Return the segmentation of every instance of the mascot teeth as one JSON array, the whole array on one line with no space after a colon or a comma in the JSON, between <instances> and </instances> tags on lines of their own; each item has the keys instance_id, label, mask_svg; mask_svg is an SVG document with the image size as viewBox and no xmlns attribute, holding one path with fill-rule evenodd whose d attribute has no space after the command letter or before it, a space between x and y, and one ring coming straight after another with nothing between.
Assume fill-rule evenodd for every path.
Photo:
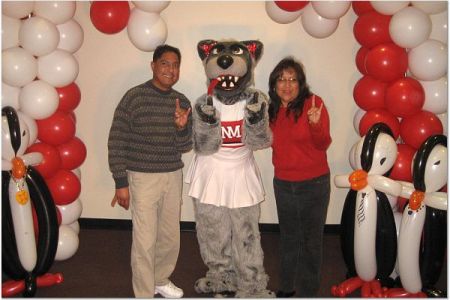
<instances>
[{"instance_id":1,"label":"mascot teeth","mask_svg":"<svg viewBox=\"0 0 450 300\"><path fill-rule=\"evenodd\" d=\"M223 84L219 85L224 89L233 89L236 85L240 78L241 77L229 75L222 75L218 77L217 76L217 80Z\"/></svg>"}]
</instances>

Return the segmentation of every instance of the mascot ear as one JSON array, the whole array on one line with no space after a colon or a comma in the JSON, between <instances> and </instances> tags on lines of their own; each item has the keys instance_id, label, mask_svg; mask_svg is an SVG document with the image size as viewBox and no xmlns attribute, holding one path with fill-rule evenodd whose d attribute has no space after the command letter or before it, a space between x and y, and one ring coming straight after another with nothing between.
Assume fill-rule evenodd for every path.
<instances>
[{"instance_id":1,"label":"mascot ear","mask_svg":"<svg viewBox=\"0 0 450 300\"><path fill-rule=\"evenodd\" d=\"M198 43L197 48L198 53L202 61L207 57L209 56L211 48L218 43L214 40L203 40Z\"/></svg>"},{"instance_id":2,"label":"mascot ear","mask_svg":"<svg viewBox=\"0 0 450 300\"><path fill-rule=\"evenodd\" d=\"M262 54L263 49L263 45L260 41L254 40L250 40L248 41L242 41L242 42L247 48L256 62L258 61Z\"/></svg>"}]
</instances>

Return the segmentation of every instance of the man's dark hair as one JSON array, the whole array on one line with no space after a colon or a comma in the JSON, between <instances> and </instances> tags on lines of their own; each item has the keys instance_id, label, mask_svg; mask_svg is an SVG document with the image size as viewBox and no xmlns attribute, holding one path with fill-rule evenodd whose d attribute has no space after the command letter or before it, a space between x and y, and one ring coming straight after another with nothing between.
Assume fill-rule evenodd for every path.
<instances>
[{"instance_id":1,"label":"man's dark hair","mask_svg":"<svg viewBox=\"0 0 450 300\"><path fill-rule=\"evenodd\" d=\"M181 62L181 54L179 49L175 47L165 44L157 46L158 47L154 50L153 57L153 62L155 62L160 58L161 58L164 53L168 52L172 52L176 54L180 62Z\"/></svg>"}]
</instances>

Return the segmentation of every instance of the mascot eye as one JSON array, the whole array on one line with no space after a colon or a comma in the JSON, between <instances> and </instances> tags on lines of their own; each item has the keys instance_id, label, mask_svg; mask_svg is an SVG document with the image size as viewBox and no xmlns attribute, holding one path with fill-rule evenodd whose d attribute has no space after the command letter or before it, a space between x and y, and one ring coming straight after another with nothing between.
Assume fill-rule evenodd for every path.
<instances>
[{"instance_id":1,"label":"mascot eye","mask_svg":"<svg viewBox=\"0 0 450 300\"><path fill-rule=\"evenodd\" d=\"M383 157L380 161L380 165L383 165L386 160L385 156L384 159Z\"/></svg>"},{"instance_id":2,"label":"mascot eye","mask_svg":"<svg viewBox=\"0 0 450 300\"><path fill-rule=\"evenodd\" d=\"M440 160L436 162L435 161L434 165L440 165Z\"/></svg>"},{"instance_id":3,"label":"mascot eye","mask_svg":"<svg viewBox=\"0 0 450 300\"><path fill-rule=\"evenodd\" d=\"M233 49L232 48L232 53L236 55L240 55L244 53L242 52L244 52L242 48L238 47L237 47Z\"/></svg>"}]
</instances>

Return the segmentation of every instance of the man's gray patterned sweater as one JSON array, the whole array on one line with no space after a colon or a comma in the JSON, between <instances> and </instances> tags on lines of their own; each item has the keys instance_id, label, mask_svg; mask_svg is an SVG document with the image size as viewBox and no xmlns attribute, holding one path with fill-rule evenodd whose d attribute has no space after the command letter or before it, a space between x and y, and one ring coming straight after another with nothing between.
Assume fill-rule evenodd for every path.
<instances>
[{"instance_id":1,"label":"man's gray patterned sweater","mask_svg":"<svg viewBox=\"0 0 450 300\"><path fill-rule=\"evenodd\" d=\"M108 140L108 155L109 165L116 185L116 189L128 186L127 170L148 173L157 173L170 172L181 169L184 165L181 159L181 154L192 150L192 120L190 114L187 126L181 130L177 130L174 123L174 116L177 98L179 99L181 108L188 109L191 105L188 99L182 94L175 90L163 91L155 87L148 81L142 84L132 88L125 94L116 108Z\"/></svg>"}]
</instances>

